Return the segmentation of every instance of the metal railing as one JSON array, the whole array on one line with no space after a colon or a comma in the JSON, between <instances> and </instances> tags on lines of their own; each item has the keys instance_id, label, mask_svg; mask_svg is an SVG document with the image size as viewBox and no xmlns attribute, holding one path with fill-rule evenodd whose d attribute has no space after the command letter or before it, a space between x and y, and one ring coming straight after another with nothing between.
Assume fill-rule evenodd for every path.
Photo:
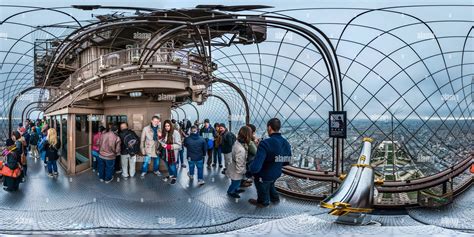
<instances>
[{"instance_id":1,"label":"metal railing","mask_svg":"<svg viewBox=\"0 0 474 237\"><path fill-rule=\"evenodd\" d=\"M66 88L72 88L84 81L108 71L121 68L128 66L139 65L140 63L140 56L145 49L137 48L130 48L118 51L117 51L102 55L98 58L84 65L69 76L69 78L60 86ZM147 65L169 65L182 67L199 71L204 71L203 62L206 61L199 56L187 50L178 50L169 48L163 48L154 53L150 60L147 63Z\"/></svg>"}]
</instances>

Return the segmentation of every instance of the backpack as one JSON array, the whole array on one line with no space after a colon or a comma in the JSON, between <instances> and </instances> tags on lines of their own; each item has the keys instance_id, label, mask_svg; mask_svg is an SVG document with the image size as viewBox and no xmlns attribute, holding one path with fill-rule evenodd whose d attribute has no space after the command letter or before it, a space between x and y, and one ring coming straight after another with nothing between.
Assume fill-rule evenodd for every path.
<instances>
[{"instance_id":1,"label":"backpack","mask_svg":"<svg viewBox=\"0 0 474 237\"><path fill-rule=\"evenodd\" d=\"M21 136L23 136L25 140L25 144L23 145L28 146L29 143L30 145L29 141L30 143L30 134L29 133L25 133Z\"/></svg>"},{"instance_id":2,"label":"backpack","mask_svg":"<svg viewBox=\"0 0 474 237\"><path fill-rule=\"evenodd\" d=\"M127 153L133 156L139 153L140 149L140 142L139 138L134 132L130 131L129 131L123 138L125 146Z\"/></svg>"},{"instance_id":3,"label":"backpack","mask_svg":"<svg viewBox=\"0 0 474 237\"><path fill-rule=\"evenodd\" d=\"M30 145L37 145L38 143L39 138L38 134L34 131L33 131L30 136Z\"/></svg>"},{"instance_id":4,"label":"backpack","mask_svg":"<svg viewBox=\"0 0 474 237\"><path fill-rule=\"evenodd\" d=\"M9 168L13 170L17 168L18 167L18 163L17 154L10 154L12 155L7 155L6 164Z\"/></svg>"}]
</instances>

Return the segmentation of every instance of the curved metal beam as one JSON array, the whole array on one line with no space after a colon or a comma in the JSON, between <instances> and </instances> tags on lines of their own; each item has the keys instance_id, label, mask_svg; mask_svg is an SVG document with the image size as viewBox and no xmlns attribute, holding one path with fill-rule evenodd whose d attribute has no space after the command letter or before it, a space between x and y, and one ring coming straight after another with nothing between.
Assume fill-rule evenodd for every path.
<instances>
[{"instance_id":1,"label":"curved metal beam","mask_svg":"<svg viewBox=\"0 0 474 237\"><path fill-rule=\"evenodd\" d=\"M198 110L196 106L191 102L187 103L186 103L181 106L188 105L192 106L194 109L195 109L197 117L196 119L199 121L200 119L200 115Z\"/></svg>"},{"instance_id":2,"label":"curved metal beam","mask_svg":"<svg viewBox=\"0 0 474 237\"><path fill-rule=\"evenodd\" d=\"M48 104L52 102L39 101L36 101L32 102L25 106L23 110L22 109L22 113L21 118L23 122L26 118L25 119L25 113L28 108L32 105L37 104L48 103ZM38 107L33 107L33 109L35 109ZM26 113L27 116L29 114L27 113Z\"/></svg>"},{"instance_id":3,"label":"curved metal beam","mask_svg":"<svg viewBox=\"0 0 474 237\"><path fill-rule=\"evenodd\" d=\"M230 108L228 104L225 99L224 99L220 96L214 94L210 94L212 95L208 95L214 97L221 100L225 105L228 111L228 127L230 132L232 129L232 122L231 117L232 119L232 113Z\"/></svg>"},{"instance_id":4,"label":"curved metal beam","mask_svg":"<svg viewBox=\"0 0 474 237\"><path fill-rule=\"evenodd\" d=\"M179 114L175 109L171 109L171 113L174 113L172 112L176 113L176 116L179 122Z\"/></svg>"},{"instance_id":5,"label":"curved metal beam","mask_svg":"<svg viewBox=\"0 0 474 237\"><path fill-rule=\"evenodd\" d=\"M186 113L182 108L178 107L176 108L179 109L183 112L185 118L187 118L188 117ZM179 122L179 119L178 120Z\"/></svg>"},{"instance_id":6,"label":"curved metal beam","mask_svg":"<svg viewBox=\"0 0 474 237\"><path fill-rule=\"evenodd\" d=\"M48 88L53 88L51 87L39 87L31 86L33 87L29 87L23 90L14 97L10 105L9 111L8 114L9 130L9 134L13 133L12 132L12 124L13 110L16 103L21 96L26 93L30 91L35 89Z\"/></svg>"},{"instance_id":7,"label":"curved metal beam","mask_svg":"<svg viewBox=\"0 0 474 237\"><path fill-rule=\"evenodd\" d=\"M250 110L248 102L246 97L240 88L231 82L226 80L214 77L212 81L212 83L216 83L216 82L225 84L229 86L235 90L240 96L244 104L246 113L245 118L245 123L248 124L250 123Z\"/></svg>"}]
</instances>

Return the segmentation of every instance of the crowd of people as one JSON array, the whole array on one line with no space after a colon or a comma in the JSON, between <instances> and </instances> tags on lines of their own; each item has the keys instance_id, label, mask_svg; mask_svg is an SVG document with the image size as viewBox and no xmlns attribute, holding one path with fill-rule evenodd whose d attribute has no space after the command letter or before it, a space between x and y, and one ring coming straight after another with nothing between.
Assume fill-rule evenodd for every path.
<instances>
[{"instance_id":1,"label":"crowd of people","mask_svg":"<svg viewBox=\"0 0 474 237\"><path fill-rule=\"evenodd\" d=\"M267 133L269 137L263 140L257 137L255 125L249 124L241 127L236 135L229 131L224 123L216 123L212 126L208 118L201 125L196 121L193 125L187 118L182 121L166 120L162 123L159 116L153 116L149 124L142 129L140 137L128 127L128 123L115 124L111 123L93 130L91 152L93 172L97 174L101 182L111 183L117 175L126 180L136 175L136 162L142 161L142 166L138 168L140 178L144 179L148 173L162 176L163 181L176 184L178 176L178 170L188 168L187 176L192 183L196 172L198 185L205 185L204 168L205 164L208 168L217 167L222 168L222 174L229 178L230 184L227 190L227 196L234 198L240 198L240 193L245 192L245 188L254 185L257 191L257 199L249 199L250 203L259 207L266 207L272 202L279 202L279 196L275 189L275 182L281 175L283 166L289 164L286 158L291 157L291 148L289 142L279 134L281 123L279 119L273 118L267 122ZM19 124L18 129L11 134L11 138L6 141L7 148L3 151L4 161L0 166L5 190L10 191L18 190L19 183L25 182L27 174L27 156L29 151L30 157L43 160L49 177L58 177L57 161L59 157L60 141L54 128L50 128L43 120L33 121L28 120L25 126Z\"/></svg>"},{"instance_id":2,"label":"crowd of people","mask_svg":"<svg viewBox=\"0 0 474 237\"><path fill-rule=\"evenodd\" d=\"M17 128L5 142L5 148L2 152L3 160L0 164L0 175L2 175L4 190L9 191L14 191L18 190L20 184L26 181L28 166L28 156L34 159L41 159L48 171L47 175L50 177L58 177L57 159L59 158L59 149L60 145L55 128L49 128L45 121L39 119L35 121L33 120L27 119L25 125L21 122Z\"/></svg>"}]
</instances>

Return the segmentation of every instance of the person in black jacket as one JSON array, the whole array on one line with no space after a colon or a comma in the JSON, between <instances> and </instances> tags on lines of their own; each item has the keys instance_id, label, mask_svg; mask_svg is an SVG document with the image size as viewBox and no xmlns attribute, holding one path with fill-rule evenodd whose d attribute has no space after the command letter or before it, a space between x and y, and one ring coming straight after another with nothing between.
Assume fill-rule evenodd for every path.
<instances>
[{"instance_id":1,"label":"person in black jacket","mask_svg":"<svg viewBox=\"0 0 474 237\"><path fill-rule=\"evenodd\" d=\"M15 142L11 139L7 139L6 144L7 148L3 153L6 159L5 160L3 164L3 165L8 167L11 170L15 170L20 168L20 163L19 165L20 160L18 156L18 153L14 150L17 147L13 148L15 144ZM19 187L19 185L21 181L21 177L5 176L3 178L3 185L5 186L2 188L6 191L17 191Z\"/></svg>"},{"instance_id":2,"label":"person in black jacket","mask_svg":"<svg viewBox=\"0 0 474 237\"><path fill-rule=\"evenodd\" d=\"M44 146L45 152L46 150L46 155L48 174L49 177L57 177L58 175L57 161L59 157L60 140L58 138L56 130L53 128L49 128L51 129L48 129L46 142Z\"/></svg>"},{"instance_id":3,"label":"person in black jacket","mask_svg":"<svg viewBox=\"0 0 474 237\"><path fill-rule=\"evenodd\" d=\"M287 140L283 137L279 131L281 126L280 120L276 118L272 118L267 123L267 133L269 137L259 143L256 155L250 166L250 171L253 175L258 198L256 199L249 199L250 204L260 207L267 207L271 202L275 203L279 202L279 196L275 188L275 181L282 175L282 167L289 164L292 155L291 146Z\"/></svg>"},{"instance_id":4,"label":"person in black jacket","mask_svg":"<svg viewBox=\"0 0 474 237\"><path fill-rule=\"evenodd\" d=\"M194 169L196 165L198 172L198 185L202 185L205 183L203 178L203 174L204 158L207 152L207 143L204 138L199 135L196 125L191 127L191 132L190 136L184 139L184 145L187 149L187 157L189 165L189 171L188 175L191 181L193 180L194 174Z\"/></svg>"},{"instance_id":5,"label":"person in black jacket","mask_svg":"<svg viewBox=\"0 0 474 237\"><path fill-rule=\"evenodd\" d=\"M222 172L222 174L225 174L226 170L230 163L232 158L232 148L236 140L236 136L226 128L224 123L221 123L219 127L221 136L221 150L224 156L224 159L225 167Z\"/></svg>"},{"instance_id":6,"label":"person in black jacket","mask_svg":"<svg viewBox=\"0 0 474 237\"><path fill-rule=\"evenodd\" d=\"M120 126L120 131L119 135L121 142L121 155L122 176L125 180L129 177L134 177L136 171L135 167L137 155L139 151L140 145L139 147L140 139L134 131L129 129L127 123L122 123ZM127 168L130 167L130 170Z\"/></svg>"}]
</instances>

